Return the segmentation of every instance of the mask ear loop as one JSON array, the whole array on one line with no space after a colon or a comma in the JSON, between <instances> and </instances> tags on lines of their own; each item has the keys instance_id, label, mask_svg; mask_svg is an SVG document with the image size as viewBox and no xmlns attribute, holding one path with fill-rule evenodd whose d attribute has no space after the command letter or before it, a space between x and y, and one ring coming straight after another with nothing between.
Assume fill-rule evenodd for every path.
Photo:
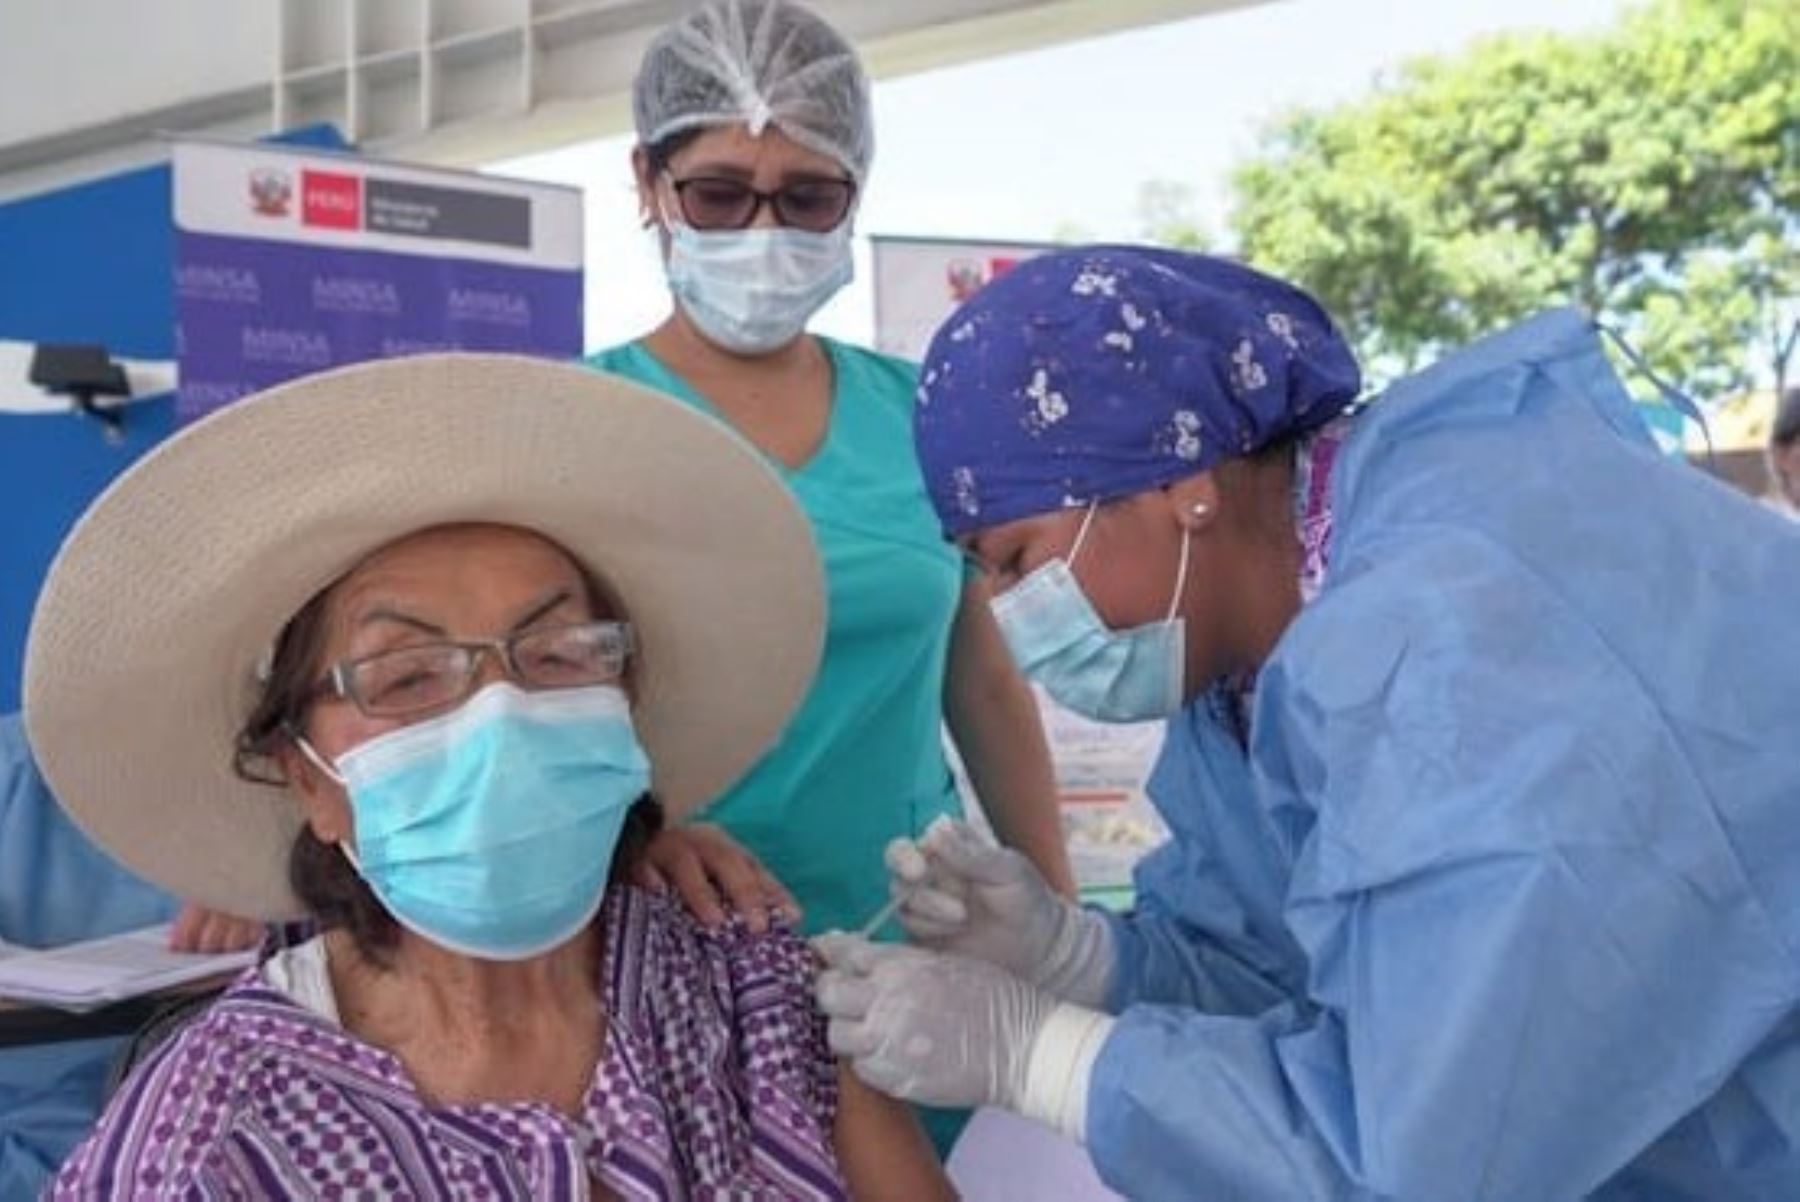
<instances>
[{"instance_id":1,"label":"mask ear loop","mask_svg":"<svg viewBox=\"0 0 1800 1202\"><path fill-rule=\"evenodd\" d=\"M1173 621L1177 614L1185 588L1190 559L1191 532L1183 528L1181 532L1181 541L1177 581L1167 615L1164 619L1165 623Z\"/></svg>"},{"instance_id":2,"label":"mask ear loop","mask_svg":"<svg viewBox=\"0 0 1800 1202\"><path fill-rule=\"evenodd\" d=\"M1085 540L1096 513L1099 501L1095 500L1090 502L1076 538L1063 561L1072 573L1076 558Z\"/></svg>"},{"instance_id":3,"label":"mask ear loop","mask_svg":"<svg viewBox=\"0 0 1800 1202\"><path fill-rule=\"evenodd\" d=\"M347 788L346 780L291 724L285 727L289 736L304 756L322 773L341 787ZM362 871L360 861L349 840L340 838L334 845L361 877Z\"/></svg>"},{"instance_id":4,"label":"mask ear loop","mask_svg":"<svg viewBox=\"0 0 1800 1202\"><path fill-rule=\"evenodd\" d=\"M333 765L326 760L310 743L306 738L290 725L287 729L287 734L303 755L323 774L340 787L347 787L346 780Z\"/></svg>"}]
</instances>

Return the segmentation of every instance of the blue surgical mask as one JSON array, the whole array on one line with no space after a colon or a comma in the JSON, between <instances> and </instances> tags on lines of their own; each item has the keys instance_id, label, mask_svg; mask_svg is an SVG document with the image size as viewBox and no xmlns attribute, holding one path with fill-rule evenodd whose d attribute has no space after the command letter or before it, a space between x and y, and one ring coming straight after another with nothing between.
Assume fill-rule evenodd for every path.
<instances>
[{"instance_id":1,"label":"blue surgical mask","mask_svg":"<svg viewBox=\"0 0 1800 1202\"><path fill-rule=\"evenodd\" d=\"M698 231L680 221L665 221L670 241L666 268L671 291L687 316L707 339L728 350L743 354L762 354L778 349L799 336L812 316L854 276L849 219L825 234L782 227L721 231Z\"/></svg>"},{"instance_id":2,"label":"blue surgical mask","mask_svg":"<svg viewBox=\"0 0 1800 1202\"><path fill-rule=\"evenodd\" d=\"M395 920L434 943L485 960L520 960L549 951L581 931L597 913L627 811L649 786L649 762L633 731L626 696L612 685L526 693L508 682L488 685L455 711L370 739L339 756L333 768L302 740L300 749L347 789L355 825L355 850L345 853Z\"/></svg>"},{"instance_id":3,"label":"blue surgical mask","mask_svg":"<svg viewBox=\"0 0 1800 1202\"><path fill-rule=\"evenodd\" d=\"M1188 571L1189 540L1183 536L1175 591L1166 619L1122 631L1110 630L1094 609L1071 569L1092 523L1097 508L1091 505L1068 556L1046 562L992 601L992 611L1019 667L1062 705L1079 714L1104 722L1133 722L1165 718L1181 709L1185 674L1184 621L1176 616Z\"/></svg>"}]
</instances>

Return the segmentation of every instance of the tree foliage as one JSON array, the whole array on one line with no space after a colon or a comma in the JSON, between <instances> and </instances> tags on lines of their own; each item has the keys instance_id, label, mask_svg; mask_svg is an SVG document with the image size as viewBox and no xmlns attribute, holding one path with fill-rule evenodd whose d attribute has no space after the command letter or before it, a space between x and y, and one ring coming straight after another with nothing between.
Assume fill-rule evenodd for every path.
<instances>
[{"instance_id":1,"label":"tree foliage","mask_svg":"<svg viewBox=\"0 0 1800 1202\"><path fill-rule=\"evenodd\" d=\"M1362 99L1328 111L1293 111L1265 129L1263 149L1234 174L1232 224L1246 259L1313 289L1343 322L1377 377L1410 368L1441 350L1552 304L1579 303L1628 331L1658 370L1705 398L1743 387L1753 377L1794 371L1792 339L1800 294L1800 4L1790 0L1657 0L1603 33L1510 35L1484 40L1458 56L1413 61Z\"/></svg>"},{"instance_id":2,"label":"tree foliage","mask_svg":"<svg viewBox=\"0 0 1800 1202\"><path fill-rule=\"evenodd\" d=\"M1211 250L1215 239L1199 215L1197 198L1191 185L1169 180L1149 180L1140 186L1137 198L1138 221L1149 240L1176 249L1201 252Z\"/></svg>"}]
</instances>

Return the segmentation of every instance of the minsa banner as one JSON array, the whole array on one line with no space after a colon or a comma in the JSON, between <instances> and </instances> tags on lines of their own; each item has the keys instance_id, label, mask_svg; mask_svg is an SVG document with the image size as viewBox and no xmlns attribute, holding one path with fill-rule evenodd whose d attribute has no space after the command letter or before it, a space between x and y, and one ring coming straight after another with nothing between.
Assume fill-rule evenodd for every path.
<instances>
[{"instance_id":1,"label":"minsa banner","mask_svg":"<svg viewBox=\"0 0 1800 1202\"><path fill-rule=\"evenodd\" d=\"M298 151L275 146L182 141L174 147L175 270L179 419L189 422L250 393L314 371L376 358L454 349L514 352L569 359L582 351L583 239L581 193L567 188L337 154Z\"/></svg>"}]
</instances>

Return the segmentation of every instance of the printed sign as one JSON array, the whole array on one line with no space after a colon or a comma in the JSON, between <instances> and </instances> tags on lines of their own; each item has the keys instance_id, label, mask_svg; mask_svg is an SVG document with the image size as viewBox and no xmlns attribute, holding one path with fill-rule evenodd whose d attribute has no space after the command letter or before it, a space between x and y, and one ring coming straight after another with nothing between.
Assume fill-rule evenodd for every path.
<instances>
[{"instance_id":1,"label":"printed sign","mask_svg":"<svg viewBox=\"0 0 1800 1202\"><path fill-rule=\"evenodd\" d=\"M1164 723L1154 722L1123 725L1092 722L1059 707L1039 688L1038 695L1057 780L1062 824L1076 879L1083 888L1115 888L1130 885L1132 869L1140 858L1166 839L1168 830L1146 795L1145 784L1163 741Z\"/></svg>"},{"instance_id":2,"label":"printed sign","mask_svg":"<svg viewBox=\"0 0 1800 1202\"><path fill-rule=\"evenodd\" d=\"M582 350L582 207L576 190L507 179L271 146L185 141L174 148L175 270L179 419L189 422L241 397L305 373L376 358L452 349L502 351L570 358Z\"/></svg>"},{"instance_id":3,"label":"printed sign","mask_svg":"<svg viewBox=\"0 0 1800 1202\"><path fill-rule=\"evenodd\" d=\"M876 344L879 350L914 361L921 359L934 332L957 306L993 278L1022 261L1052 248L1046 244L967 241L876 236L872 238Z\"/></svg>"},{"instance_id":4,"label":"printed sign","mask_svg":"<svg viewBox=\"0 0 1800 1202\"><path fill-rule=\"evenodd\" d=\"M1060 821L1077 883L1084 890L1112 891L1130 886L1135 863L1169 836L1167 828L1147 797L1145 785L1163 741L1164 723L1152 722L1124 725L1090 722L1057 705L1042 689L1034 689L1043 719L1057 785ZM946 747L968 819L975 827L992 832L953 744Z\"/></svg>"}]
</instances>

